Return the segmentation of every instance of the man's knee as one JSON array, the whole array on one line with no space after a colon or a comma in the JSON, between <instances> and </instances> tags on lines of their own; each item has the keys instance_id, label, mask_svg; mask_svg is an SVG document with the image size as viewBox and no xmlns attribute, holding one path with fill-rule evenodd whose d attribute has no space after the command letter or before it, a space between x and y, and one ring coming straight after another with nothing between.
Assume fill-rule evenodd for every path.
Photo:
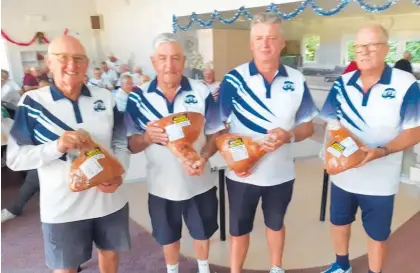
<instances>
[{"instance_id":1,"label":"man's knee","mask_svg":"<svg viewBox=\"0 0 420 273\"><path fill-rule=\"evenodd\" d=\"M77 268L73 268L75 269L55 269L54 268L53 273L77 273Z\"/></svg>"},{"instance_id":2,"label":"man's knee","mask_svg":"<svg viewBox=\"0 0 420 273\"><path fill-rule=\"evenodd\" d=\"M118 252L109 250L104 250L98 249L98 255L106 261L114 262L118 261L119 256Z\"/></svg>"}]
</instances>

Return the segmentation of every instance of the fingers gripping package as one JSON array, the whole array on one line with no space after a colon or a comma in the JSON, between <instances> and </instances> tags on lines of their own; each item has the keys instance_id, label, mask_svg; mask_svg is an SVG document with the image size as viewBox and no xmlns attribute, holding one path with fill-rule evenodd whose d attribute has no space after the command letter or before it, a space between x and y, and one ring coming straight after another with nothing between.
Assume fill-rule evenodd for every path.
<instances>
[{"instance_id":1,"label":"fingers gripping package","mask_svg":"<svg viewBox=\"0 0 420 273\"><path fill-rule=\"evenodd\" d=\"M242 136L235 134L231 134L227 133L220 136L216 139L216 144L219 151L229 167L236 173L240 173L247 172L252 169L263 156L264 156L266 152L262 150L260 142L256 141L252 138L247 136Z\"/></svg>"},{"instance_id":2,"label":"fingers gripping package","mask_svg":"<svg viewBox=\"0 0 420 273\"><path fill-rule=\"evenodd\" d=\"M79 156L74 159L71 167L69 181L70 179L70 187L71 191L76 192L83 191L96 186L123 175L125 170L117 158L108 153L107 151L94 141L90 140L81 147Z\"/></svg>"},{"instance_id":3,"label":"fingers gripping package","mask_svg":"<svg viewBox=\"0 0 420 273\"><path fill-rule=\"evenodd\" d=\"M200 113L192 112L183 112L171 115L154 122L155 125L165 130L169 140L167 146L175 156L184 161L194 162L200 159L200 158L196 150L194 149L193 144L199 137L204 127L204 117Z\"/></svg>"},{"instance_id":4,"label":"fingers gripping package","mask_svg":"<svg viewBox=\"0 0 420 273\"><path fill-rule=\"evenodd\" d=\"M337 174L352 168L356 166L361 163L365 156L364 152L359 148L363 146L358 139L352 135L350 131L344 127L337 121L330 121L327 125L326 139L325 146L325 168L329 174Z\"/></svg>"}]
</instances>

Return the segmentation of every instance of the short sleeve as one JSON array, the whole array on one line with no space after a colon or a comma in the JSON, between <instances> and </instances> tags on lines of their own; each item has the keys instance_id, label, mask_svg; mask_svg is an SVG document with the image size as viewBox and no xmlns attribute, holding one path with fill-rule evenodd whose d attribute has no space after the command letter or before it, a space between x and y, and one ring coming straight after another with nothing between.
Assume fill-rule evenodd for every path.
<instances>
[{"instance_id":1,"label":"short sleeve","mask_svg":"<svg viewBox=\"0 0 420 273\"><path fill-rule=\"evenodd\" d=\"M210 92L207 97L205 101L205 128L204 130L206 135L210 135L218 132L224 129L226 129L225 128L224 124L220 118L219 112L218 105L215 101L211 92Z\"/></svg>"},{"instance_id":2,"label":"short sleeve","mask_svg":"<svg viewBox=\"0 0 420 273\"><path fill-rule=\"evenodd\" d=\"M305 80L304 85L304 89L302 98L301 103L295 117L295 125L299 125L303 123L311 121L314 117L318 115L318 110L316 107Z\"/></svg>"},{"instance_id":3,"label":"short sleeve","mask_svg":"<svg viewBox=\"0 0 420 273\"><path fill-rule=\"evenodd\" d=\"M342 82L341 77L334 82L332 87L328 94L320 113L320 117L325 121L331 120L334 119L338 119L339 102L338 99L339 90L342 90L343 86Z\"/></svg>"},{"instance_id":4,"label":"short sleeve","mask_svg":"<svg viewBox=\"0 0 420 273\"><path fill-rule=\"evenodd\" d=\"M143 114L141 110L141 98L138 93L142 91L139 89L134 90L136 91L131 92L129 96L128 96L125 116L124 121L126 128L127 132L127 136L131 136L135 134L143 134L147 128L147 124L149 121Z\"/></svg>"},{"instance_id":5,"label":"short sleeve","mask_svg":"<svg viewBox=\"0 0 420 273\"><path fill-rule=\"evenodd\" d=\"M218 104L220 120L223 122L226 122L232 112L233 108L232 98L233 98L237 91L236 87L232 85L232 83L230 79L229 81L229 77L225 76L220 86L219 91L219 95Z\"/></svg>"},{"instance_id":6,"label":"short sleeve","mask_svg":"<svg viewBox=\"0 0 420 273\"><path fill-rule=\"evenodd\" d=\"M414 128L420 126L420 90L418 82L414 82L409 88L404 96L400 112L401 122L401 128L404 130Z\"/></svg>"}]
</instances>

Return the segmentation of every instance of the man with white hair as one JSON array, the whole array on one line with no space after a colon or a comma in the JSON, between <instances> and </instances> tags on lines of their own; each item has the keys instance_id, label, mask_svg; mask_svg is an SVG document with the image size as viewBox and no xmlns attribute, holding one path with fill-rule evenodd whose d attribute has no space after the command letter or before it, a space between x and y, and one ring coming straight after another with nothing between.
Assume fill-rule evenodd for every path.
<instances>
[{"instance_id":1,"label":"man with white hair","mask_svg":"<svg viewBox=\"0 0 420 273\"><path fill-rule=\"evenodd\" d=\"M215 81L215 75L214 70L209 68L210 69L206 69L203 74L204 76L204 82L210 90L215 101L219 100L218 99L220 82Z\"/></svg>"},{"instance_id":2,"label":"man with white hair","mask_svg":"<svg viewBox=\"0 0 420 273\"><path fill-rule=\"evenodd\" d=\"M108 82L109 82L114 86L115 86L118 80L118 74L114 70L109 68L108 64L106 62L102 62L101 65L102 73L101 77Z\"/></svg>"},{"instance_id":3,"label":"man with white hair","mask_svg":"<svg viewBox=\"0 0 420 273\"><path fill-rule=\"evenodd\" d=\"M55 273L76 273L78 266L91 258L94 242L98 251L98 264L100 273L117 273L119 264L119 252L129 250L130 246L129 221L129 211L127 199L119 189L123 177L116 177L97 186L81 192L72 192L69 188L69 173L72 163L67 154L79 150L83 144L92 139L117 157L127 169L129 161L126 133L122 114L116 110L112 94L107 90L97 87L87 87L82 83L88 68L88 60L85 49L77 39L69 35L64 35L50 42L46 61L54 77L54 85L27 92L21 97L16 114L16 119L8 138L7 166L14 171L37 169L40 183L40 211L46 263ZM88 165L89 173L95 175L99 170Z\"/></svg>"},{"instance_id":4,"label":"man with white hair","mask_svg":"<svg viewBox=\"0 0 420 273\"><path fill-rule=\"evenodd\" d=\"M102 72L100 68L95 68L93 72L93 76L95 76L87 81L87 86L94 86L102 88L105 88L109 90L113 90L114 88L114 86L110 83L106 77L102 77Z\"/></svg>"},{"instance_id":5,"label":"man with white hair","mask_svg":"<svg viewBox=\"0 0 420 273\"><path fill-rule=\"evenodd\" d=\"M237 67L225 75L219 90L219 103L221 119L229 124L230 133L255 137L262 140L262 147L267 153L250 173L236 173L230 169L227 173L227 189L229 198L231 246L230 261L231 273L241 273L247 253L257 206L261 198L268 246L270 251L271 273L284 273L282 258L283 254L285 235L284 218L292 195L295 176L293 155L291 149L291 143L302 141L313 134L314 128L311 120L318 114L303 75L297 70L281 64L279 58L282 50L285 46L285 41L281 29L281 20L275 15L267 13L256 14L251 23L251 33L250 42L253 60Z\"/></svg>"},{"instance_id":6,"label":"man with white hair","mask_svg":"<svg viewBox=\"0 0 420 273\"><path fill-rule=\"evenodd\" d=\"M139 86L143 83L142 79L143 73L141 68L140 67L136 67L134 70L134 73L132 75L133 83L135 86Z\"/></svg>"},{"instance_id":7,"label":"man with white hair","mask_svg":"<svg viewBox=\"0 0 420 273\"><path fill-rule=\"evenodd\" d=\"M120 112L125 112L128 98L129 94L133 91L133 81L131 76L129 75L124 75L121 81L121 86L116 90L115 95L116 104Z\"/></svg>"},{"instance_id":8,"label":"man with white hair","mask_svg":"<svg viewBox=\"0 0 420 273\"><path fill-rule=\"evenodd\" d=\"M116 84L117 89L118 88L122 85L122 81L125 75L126 76L131 76L131 72L130 72L127 64L122 64L120 67L120 75L118 80Z\"/></svg>"},{"instance_id":9,"label":"man with white hair","mask_svg":"<svg viewBox=\"0 0 420 273\"><path fill-rule=\"evenodd\" d=\"M420 142L420 90L415 78L412 74L387 66L384 60L389 50L387 31L381 25L372 25L359 30L356 37L355 46L356 59L358 70L344 74L335 81L320 114L325 121L337 120L364 144L365 159L356 167L335 175L331 175L331 192L330 219L332 224L331 231L337 260L323 273L351 273L352 269L349 260L349 243L352 223L355 219L356 212L360 207L362 223L367 235L367 241L369 273L380 273L383 268L386 250L386 242L390 234L394 203L394 198L399 186L403 151Z\"/></svg>"},{"instance_id":10,"label":"man with white hair","mask_svg":"<svg viewBox=\"0 0 420 273\"><path fill-rule=\"evenodd\" d=\"M199 273L209 273L208 257L209 253L209 239L218 228L217 219L217 210L218 204L214 182L214 178L211 174L208 159L216 152L215 137L224 127L218 118L216 105L208 88L201 82L187 78L182 75L184 71L186 58L182 46L175 34L165 33L158 36L154 42L154 55L150 58L157 75L156 79L144 84L130 93L127 104L126 115L127 130L129 137L129 149L134 153L145 151L148 162L147 176L149 195L148 202L154 237L163 248L168 273L178 273L178 267L183 218L193 239L195 249L198 262ZM196 162L182 162L165 146L168 142L170 133L153 125L152 122L179 112L196 112L202 114L206 118L204 131L194 145L201 158Z\"/></svg>"},{"instance_id":11,"label":"man with white hair","mask_svg":"<svg viewBox=\"0 0 420 273\"><path fill-rule=\"evenodd\" d=\"M114 54L112 53L110 53L106 62L109 68L117 73L118 76L121 73L120 68L120 67L122 64L120 60L116 58Z\"/></svg>"},{"instance_id":12,"label":"man with white hair","mask_svg":"<svg viewBox=\"0 0 420 273\"><path fill-rule=\"evenodd\" d=\"M413 73L412 65L411 65L410 61L412 57L411 53L407 51L403 53L403 58L396 62L394 66L394 68L395 68L411 73Z\"/></svg>"}]
</instances>

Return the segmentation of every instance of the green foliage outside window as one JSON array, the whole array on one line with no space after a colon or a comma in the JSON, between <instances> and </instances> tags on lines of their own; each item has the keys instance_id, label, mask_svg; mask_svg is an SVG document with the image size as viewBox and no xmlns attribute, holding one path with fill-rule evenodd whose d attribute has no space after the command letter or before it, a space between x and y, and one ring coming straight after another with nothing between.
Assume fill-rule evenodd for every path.
<instances>
[{"instance_id":1,"label":"green foliage outside window","mask_svg":"<svg viewBox=\"0 0 420 273\"><path fill-rule=\"evenodd\" d=\"M318 36L308 36L303 39L303 44L305 47L305 51L304 60L307 61L312 62L310 61L315 61L315 55L316 51L319 47L320 43L320 37Z\"/></svg>"},{"instance_id":2,"label":"green foliage outside window","mask_svg":"<svg viewBox=\"0 0 420 273\"><path fill-rule=\"evenodd\" d=\"M420 40L416 40L418 41L407 41L405 45L405 50L410 52L412 56L412 58L411 62L414 63L420 63Z\"/></svg>"}]
</instances>

